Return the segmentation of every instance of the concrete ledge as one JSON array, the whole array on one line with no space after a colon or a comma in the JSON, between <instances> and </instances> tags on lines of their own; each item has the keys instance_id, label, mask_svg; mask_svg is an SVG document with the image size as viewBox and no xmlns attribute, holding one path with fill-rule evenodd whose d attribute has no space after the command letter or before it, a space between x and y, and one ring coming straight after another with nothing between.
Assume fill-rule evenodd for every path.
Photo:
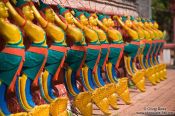
<instances>
[{"instance_id":1,"label":"concrete ledge","mask_svg":"<svg viewBox=\"0 0 175 116\"><path fill-rule=\"evenodd\" d=\"M164 49L175 49L175 44L165 44L164 47Z\"/></svg>"}]
</instances>

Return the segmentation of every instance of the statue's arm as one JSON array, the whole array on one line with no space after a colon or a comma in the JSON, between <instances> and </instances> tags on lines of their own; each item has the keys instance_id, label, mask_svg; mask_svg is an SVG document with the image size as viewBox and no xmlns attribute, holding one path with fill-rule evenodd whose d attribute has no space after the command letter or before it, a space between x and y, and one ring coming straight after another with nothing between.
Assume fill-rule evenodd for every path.
<instances>
[{"instance_id":1,"label":"statue's arm","mask_svg":"<svg viewBox=\"0 0 175 116\"><path fill-rule=\"evenodd\" d=\"M108 31L108 29L102 22L97 19L97 23L100 28L106 32Z\"/></svg>"},{"instance_id":2,"label":"statue's arm","mask_svg":"<svg viewBox=\"0 0 175 116\"><path fill-rule=\"evenodd\" d=\"M5 4L7 7L9 11L13 18L19 26L23 26L25 24L26 20L18 14L14 7L13 7L9 1L8 0Z\"/></svg>"},{"instance_id":3,"label":"statue's arm","mask_svg":"<svg viewBox=\"0 0 175 116\"><path fill-rule=\"evenodd\" d=\"M34 5L33 2L30 2L30 4L35 16L40 24L43 28L47 27L48 23L40 14Z\"/></svg>"},{"instance_id":4,"label":"statue's arm","mask_svg":"<svg viewBox=\"0 0 175 116\"><path fill-rule=\"evenodd\" d=\"M55 20L56 24L64 30L66 30L68 25L69 24L64 23L56 13L54 13L55 15Z\"/></svg>"},{"instance_id":5,"label":"statue's arm","mask_svg":"<svg viewBox=\"0 0 175 116\"><path fill-rule=\"evenodd\" d=\"M84 26L78 21L79 20L73 17L74 23L77 27L83 30L84 28Z\"/></svg>"}]
</instances>

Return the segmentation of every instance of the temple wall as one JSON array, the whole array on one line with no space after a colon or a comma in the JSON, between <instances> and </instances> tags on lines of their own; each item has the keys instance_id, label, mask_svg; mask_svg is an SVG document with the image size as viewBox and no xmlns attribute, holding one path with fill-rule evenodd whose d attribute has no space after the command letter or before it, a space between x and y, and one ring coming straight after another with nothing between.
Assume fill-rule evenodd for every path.
<instances>
[{"instance_id":1,"label":"temple wall","mask_svg":"<svg viewBox=\"0 0 175 116\"><path fill-rule=\"evenodd\" d=\"M138 5L137 4L138 8L137 10L138 12L139 16L147 18L151 18L152 17L151 6L151 0L138 0L136 1Z\"/></svg>"},{"instance_id":2,"label":"temple wall","mask_svg":"<svg viewBox=\"0 0 175 116\"><path fill-rule=\"evenodd\" d=\"M51 4L59 4L66 7L76 8L79 9L86 10L94 12L98 12L106 14L117 14L122 15L124 14L129 15L138 16L138 14L136 0L109 0L111 1L107 0L42 0L46 3Z\"/></svg>"},{"instance_id":3,"label":"temple wall","mask_svg":"<svg viewBox=\"0 0 175 116\"><path fill-rule=\"evenodd\" d=\"M79 9L86 10L94 12L98 12L106 14L111 14L126 15L139 16L147 18L151 18L151 0L41 0L44 2L48 4L50 4L54 5L59 4L63 6L71 8L75 8ZM39 1L37 0L32 0L35 1Z\"/></svg>"}]
</instances>

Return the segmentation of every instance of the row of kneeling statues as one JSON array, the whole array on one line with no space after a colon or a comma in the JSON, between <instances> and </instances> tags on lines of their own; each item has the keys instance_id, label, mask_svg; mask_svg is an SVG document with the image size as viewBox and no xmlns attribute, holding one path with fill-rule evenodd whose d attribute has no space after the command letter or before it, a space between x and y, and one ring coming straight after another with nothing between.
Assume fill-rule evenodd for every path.
<instances>
[{"instance_id":1,"label":"row of kneeling statues","mask_svg":"<svg viewBox=\"0 0 175 116\"><path fill-rule=\"evenodd\" d=\"M166 79L166 65L159 63L158 56L163 48L165 33L158 29L158 25L155 21L141 18L135 18L132 16L109 16L104 14L92 13L75 9L68 9L59 5L55 6L50 6L40 1L39 5L31 1L21 0L0 0L0 38L1 42L0 61L0 116L8 115L17 116L29 115L32 116L65 116L72 115L72 112L78 112L85 116L91 116L93 110L92 105L95 104L106 116L111 114L109 108L118 109L117 100L118 97L123 100L127 104L131 104L128 85L136 86L141 92L145 92L145 79L147 79L154 85ZM59 96L60 89L55 90L56 86L60 84L64 84L67 91L67 96ZM123 68L125 75L121 75L119 68Z\"/></svg>"}]
</instances>

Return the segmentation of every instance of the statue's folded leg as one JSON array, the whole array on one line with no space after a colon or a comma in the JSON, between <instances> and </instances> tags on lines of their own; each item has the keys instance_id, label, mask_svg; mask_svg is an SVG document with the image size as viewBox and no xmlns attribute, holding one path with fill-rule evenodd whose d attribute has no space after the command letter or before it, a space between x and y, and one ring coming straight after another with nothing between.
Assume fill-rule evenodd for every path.
<instances>
[{"instance_id":1,"label":"statue's folded leg","mask_svg":"<svg viewBox=\"0 0 175 116\"><path fill-rule=\"evenodd\" d=\"M104 90L105 92L105 87L101 87L97 88L95 87L93 82L95 82L91 79L93 79L92 74L92 70L90 69L86 66L82 68L82 74L83 74L82 76L83 80L82 78L85 88L86 88L88 92L89 90L92 94L92 100L97 106L104 114L111 114L109 110L109 105L108 100L106 95L105 97L102 93Z\"/></svg>"},{"instance_id":2,"label":"statue's folded leg","mask_svg":"<svg viewBox=\"0 0 175 116\"><path fill-rule=\"evenodd\" d=\"M161 41L160 43L160 47L157 53L157 60L159 64L160 73L161 79L162 80L163 80L167 79L167 75L166 64L160 64L159 59L158 61L158 56L162 50L163 49L164 41Z\"/></svg>"},{"instance_id":3,"label":"statue's folded leg","mask_svg":"<svg viewBox=\"0 0 175 116\"><path fill-rule=\"evenodd\" d=\"M0 115L3 116L10 115L11 113L8 108L6 98L7 85L6 85L1 82L0 83L0 89L1 93L0 98Z\"/></svg>"},{"instance_id":4,"label":"statue's folded leg","mask_svg":"<svg viewBox=\"0 0 175 116\"><path fill-rule=\"evenodd\" d=\"M108 83L116 83L118 79L117 78L117 73L115 69L115 65L114 65L110 62L108 62L106 68L106 75Z\"/></svg>"},{"instance_id":5,"label":"statue's folded leg","mask_svg":"<svg viewBox=\"0 0 175 116\"><path fill-rule=\"evenodd\" d=\"M117 93L121 99L126 103L124 104L131 104L131 98L129 93L128 82L128 78L124 77L122 79L121 77L118 81L118 84L116 86Z\"/></svg>"},{"instance_id":6,"label":"statue's folded leg","mask_svg":"<svg viewBox=\"0 0 175 116\"><path fill-rule=\"evenodd\" d=\"M149 54L148 62L149 66L153 68L154 69L153 72L154 70L153 74L152 74L155 79L155 82L158 83L160 82L159 78L158 75L159 77L157 70L158 70L156 65L154 65L153 59L154 53L156 49L156 43L154 42L152 42L151 50Z\"/></svg>"},{"instance_id":7,"label":"statue's folded leg","mask_svg":"<svg viewBox=\"0 0 175 116\"><path fill-rule=\"evenodd\" d=\"M108 62L106 66L106 74L107 80L109 83L113 83L118 82L118 77L116 69L116 67L118 67L120 61L123 54L122 48L120 48L120 44L113 44L113 47L111 44L110 49L110 51L108 59Z\"/></svg>"},{"instance_id":8,"label":"statue's folded leg","mask_svg":"<svg viewBox=\"0 0 175 116\"><path fill-rule=\"evenodd\" d=\"M26 53L25 61L23 67L22 72L22 76L18 78L16 86L17 97L19 101L22 108L27 111L31 111L35 106L35 104L33 100L32 93L32 87L38 87L38 79L41 75L41 73L44 67L47 57L47 48L41 47L35 47L31 46ZM43 106L39 107L37 108L43 108L41 107Z\"/></svg>"},{"instance_id":9,"label":"statue's folded leg","mask_svg":"<svg viewBox=\"0 0 175 116\"><path fill-rule=\"evenodd\" d=\"M111 74L111 77L113 77L114 80L109 82L112 83L107 86L113 86L113 84L116 86L111 88L111 90L113 90L112 88L114 88L114 92L115 93L110 96L111 98L112 96L113 100L116 92L120 98L127 104L130 104L131 102L130 96L129 94L128 83L128 79L124 77L120 78L118 77L117 72L116 70L118 69L121 59L123 55L123 46L118 45L116 46L112 49L109 51L111 52L109 56L109 61L107 65L107 69L109 73L108 72L107 77L110 77ZM111 78L110 78L111 81L112 78ZM116 84L114 84L115 82ZM116 55L118 56L115 56ZM114 62L115 61L117 62Z\"/></svg>"},{"instance_id":10,"label":"statue's folded leg","mask_svg":"<svg viewBox=\"0 0 175 116\"><path fill-rule=\"evenodd\" d=\"M92 115L92 106L91 97L91 93L87 92L82 92L80 91L78 86L77 85L77 78L81 77L80 76L79 71L81 68L84 62L86 57L85 52L85 46L73 46L67 53L66 64L67 62L68 66L65 70L65 76L64 80L66 87L66 88L68 92L70 97L73 97L74 101L73 102L73 106L77 108L82 114L82 115L87 116Z\"/></svg>"},{"instance_id":11,"label":"statue's folded leg","mask_svg":"<svg viewBox=\"0 0 175 116\"><path fill-rule=\"evenodd\" d=\"M153 75L154 73L154 68L150 66L149 62L148 64L149 55L151 51L152 47L151 49L151 44L149 42L145 42L145 46L143 50L143 54L140 59L141 65L144 70L145 68L145 77L148 78L149 81L154 85L156 85L155 75Z\"/></svg>"},{"instance_id":12,"label":"statue's folded leg","mask_svg":"<svg viewBox=\"0 0 175 116\"><path fill-rule=\"evenodd\" d=\"M58 97L58 98L54 95L53 90L54 85L53 84L54 81L58 81L60 79L58 79L60 71L63 67L67 50L67 48L63 46L58 46L52 45L49 49L47 61L45 65L45 69L41 78L39 78L39 82L41 94L45 101L51 104L50 107L50 114L54 116L61 115L66 115L70 112L67 111L67 107L68 99L67 97Z\"/></svg>"},{"instance_id":13,"label":"statue's folded leg","mask_svg":"<svg viewBox=\"0 0 175 116\"><path fill-rule=\"evenodd\" d=\"M35 103L33 102L31 92L31 87L30 89L32 81L29 79L27 77L24 73L22 76L17 79L16 84L16 92L18 100L21 106L24 110L29 111L34 107L35 107Z\"/></svg>"},{"instance_id":14,"label":"statue's folded leg","mask_svg":"<svg viewBox=\"0 0 175 116\"><path fill-rule=\"evenodd\" d=\"M82 82L84 86L84 87L87 91L91 91L95 90L96 86L95 85L94 79L93 78L92 69L91 69L87 66L83 66L82 69Z\"/></svg>"},{"instance_id":15,"label":"statue's folded leg","mask_svg":"<svg viewBox=\"0 0 175 116\"><path fill-rule=\"evenodd\" d=\"M144 92L145 90L145 79L144 74L145 72L141 70L139 70L135 72L133 66L133 61L134 59L137 55L138 49L138 45L136 44L130 43L132 44L126 44L124 50L125 54L129 55L124 57L126 69L128 73L132 78L132 80L137 88L141 91Z\"/></svg>"},{"instance_id":16,"label":"statue's folded leg","mask_svg":"<svg viewBox=\"0 0 175 116\"><path fill-rule=\"evenodd\" d=\"M109 54L109 50L107 45L105 44L103 45L101 45L101 54L97 69L93 75L95 83L97 87L101 87L105 85L105 83L102 76L102 73L106 72L106 65L108 58Z\"/></svg>"},{"instance_id":17,"label":"statue's folded leg","mask_svg":"<svg viewBox=\"0 0 175 116\"><path fill-rule=\"evenodd\" d=\"M145 90L145 84L144 71L140 70L136 72L134 72L134 68L132 67L133 61L131 58L131 57L126 58L125 56L125 60L126 59L128 63L128 67L131 67L127 69L130 71L128 71L131 75L132 78L131 78L137 88L142 92L146 91Z\"/></svg>"},{"instance_id":18,"label":"statue's folded leg","mask_svg":"<svg viewBox=\"0 0 175 116\"><path fill-rule=\"evenodd\" d=\"M89 92L81 92L78 86L77 85L76 74L75 70L74 72L69 66L67 70L66 68L65 77L65 82L66 88L68 92L70 97L73 97L73 106L77 108L82 114L83 115L87 116L92 115L92 108L91 93Z\"/></svg>"},{"instance_id":19,"label":"statue's folded leg","mask_svg":"<svg viewBox=\"0 0 175 116\"><path fill-rule=\"evenodd\" d=\"M105 94L106 93L104 93L106 88L105 87L101 87L93 91L92 96L92 100L101 111L106 115L110 115L111 113L109 110L109 104L110 106L108 98Z\"/></svg>"},{"instance_id":20,"label":"statue's folded leg","mask_svg":"<svg viewBox=\"0 0 175 116\"><path fill-rule=\"evenodd\" d=\"M114 66L113 64L113 68L109 68L109 64L107 68L106 64L110 53L109 52L109 45L104 44L104 45L101 46L101 55L100 60L98 66L97 72L94 75L93 73L94 77L95 83L98 88L101 89L101 93L103 97L101 98L107 98L107 100L110 106L114 109L118 109L117 100L116 90L115 85L117 84L113 83L112 85L114 86L111 86L111 81L109 80L113 80L112 76L110 76L111 78L108 77L108 84L107 82L106 85L103 79L102 74L103 73L104 73L108 76L107 73L107 71L111 74L113 74L116 78L116 71ZM117 59L118 57L113 56L113 58ZM112 70L109 69L114 69ZM119 50L118 48L117 50ZM112 67L112 64L111 65Z\"/></svg>"},{"instance_id":21,"label":"statue's folded leg","mask_svg":"<svg viewBox=\"0 0 175 116\"><path fill-rule=\"evenodd\" d=\"M94 76L96 86L99 87L105 86L105 80L103 80L103 78L102 74L105 73L106 75L107 68L106 70L106 65L108 61L109 53L110 53L109 44L102 44L101 47L101 53L100 58L97 69L93 75L93 78Z\"/></svg>"},{"instance_id":22,"label":"statue's folded leg","mask_svg":"<svg viewBox=\"0 0 175 116\"><path fill-rule=\"evenodd\" d=\"M118 97L116 91L116 84L114 83L109 83L104 86L105 90L102 91L102 95L103 94L106 96L111 107L116 110L119 109L117 102Z\"/></svg>"},{"instance_id":23,"label":"statue's folded leg","mask_svg":"<svg viewBox=\"0 0 175 116\"><path fill-rule=\"evenodd\" d=\"M43 73L41 78L39 78L40 88L42 94L41 94L43 98L44 98L46 102L51 103L49 102L53 102L56 97L57 96L54 96L53 90L53 86L52 82L57 81L58 81L58 77L60 70L63 66L63 65L65 58L66 51L66 47L55 46L51 46L48 51L48 56L47 61L45 65L45 69ZM61 49L61 47L64 51L60 51ZM51 48L55 48L56 49L51 49ZM63 52L65 51L65 53Z\"/></svg>"},{"instance_id":24,"label":"statue's folded leg","mask_svg":"<svg viewBox=\"0 0 175 116\"><path fill-rule=\"evenodd\" d=\"M53 75L51 74L49 74L49 73L46 69L43 73L42 77L39 78L39 82L40 90L42 96L47 103L53 102L54 100L55 98L56 100L56 96L54 96L52 85L52 79Z\"/></svg>"},{"instance_id":25,"label":"statue's folded leg","mask_svg":"<svg viewBox=\"0 0 175 116\"><path fill-rule=\"evenodd\" d=\"M76 74L77 73L70 68L72 67L68 67L65 71L65 81L64 79L66 87L66 88L70 96L75 96L79 94L80 92L80 91L77 85Z\"/></svg>"},{"instance_id":26,"label":"statue's folded leg","mask_svg":"<svg viewBox=\"0 0 175 116\"><path fill-rule=\"evenodd\" d=\"M92 114L92 109L93 111L92 104L91 98L92 100L91 96L92 98L92 96L90 92L82 92L80 93L74 97L74 101L73 104L77 109L78 107L78 109L82 114L84 116L91 116Z\"/></svg>"},{"instance_id":27,"label":"statue's folded leg","mask_svg":"<svg viewBox=\"0 0 175 116\"><path fill-rule=\"evenodd\" d=\"M148 77L148 79L154 86L156 83L152 77L152 67L149 68L148 64L147 66L147 62L146 58L147 60L146 56L149 50L149 44L145 43L145 46L143 50L143 54L141 55L140 55L139 59L140 57L139 61L141 68L145 70L145 75L144 75L147 79Z\"/></svg>"},{"instance_id":28,"label":"statue's folded leg","mask_svg":"<svg viewBox=\"0 0 175 116\"><path fill-rule=\"evenodd\" d=\"M156 78L154 72L155 68L151 66L149 59L152 48L152 47L151 43L147 42L146 41L144 50L143 54L144 56L142 58L143 63L146 69L145 72L145 77L149 79L148 80L153 84L151 85L156 85Z\"/></svg>"},{"instance_id":29,"label":"statue's folded leg","mask_svg":"<svg viewBox=\"0 0 175 116\"><path fill-rule=\"evenodd\" d=\"M154 70L155 72L154 71L155 77L155 79L157 83L160 83L160 79L159 75L160 77L158 66L155 64L154 57L159 45L158 44L156 40L154 40L152 44L152 51L150 55L150 59L149 57L150 61L151 66L156 70Z\"/></svg>"},{"instance_id":30,"label":"statue's folded leg","mask_svg":"<svg viewBox=\"0 0 175 116\"><path fill-rule=\"evenodd\" d=\"M104 114L110 114L109 107L109 105L107 97L102 94L102 91L106 89L103 87L98 88L97 89L98 85L96 85L96 82L94 77L93 77L96 71L97 71L98 63L100 59L100 49L95 47L100 47L95 45L92 48L92 44L91 47L87 48L86 58L84 66L82 68L82 82L84 85L84 87L88 90L86 91L91 91L92 93L92 100L97 106ZM100 80L96 81L99 82L99 81ZM97 78L99 78L98 76Z\"/></svg>"},{"instance_id":31,"label":"statue's folded leg","mask_svg":"<svg viewBox=\"0 0 175 116\"><path fill-rule=\"evenodd\" d=\"M66 97L58 97L60 98L56 98L53 103L52 101L50 104L50 111L49 109L50 115L55 116L59 116L57 115L64 116L70 116L68 115L72 113L68 111L67 110L68 98Z\"/></svg>"},{"instance_id":32,"label":"statue's folded leg","mask_svg":"<svg viewBox=\"0 0 175 116\"><path fill-rule=\"evenodd\" d=\"M104 72L102 68L103 67L98 66L96 71L93 75L94 79L94 82L97 88L98 86L98 88L106 85L105 84L105 83L103 79L102 74Z\"/></svg>"},{"instance_id":33,"label":"statue's folded leg","mask_svg":"<svg viewBox=\"0 0 175 116\"><path fill-rule=\"evenodd\" d=\"M15 87L16 79L20 74L21 69L23 65L25 53L24 54L24 49L20 48L16 48L6 47L0 52L0 70L0 89L1 93L0 98L0 114L3 115L10 115L11 113L7 105L7 101L6 97L7 95L7 91L12 92L16 91L15 90Z\"/></svg>"},{"instance_id":34,"label":"statue's folded leg","mask_svg":"<svg viewBox=\"0 0 175 116\"><path fill-rule=\"evenodd\" d=\"M161 65L163 65L159 63L158 57L158 53L160 48L161 48L161 43L159 43L159 49L158 48L156 52L156 53L153 58L153 60L155 63L157 67L158 75L159 80L161 81L165 80L163 74L163 69L161 69Z\"/></svg>"},{"instance_id":35,"label":"statue's folded leg","mask_svg":"<svg viewBox=\"0 0 175 116\"><path fill-rule=\"evenodd\" d=\"M120 98L127 104L129 104L130 100L129 94L128 87L128 83L123 83L123 81L119 81L124 79L124 77L120 78L122 77L119 78L117 74L118 66L119 68L120 62L121 60L123 55L124 45L122 44L111 44L110 48L110 52L108 62L106 66L106 76L109 83L113 83L113 84L118 87L114 87L115 89L114 93L117 93ZM110 97L114 99L114 96L112 93ZM120 90L123 90L121 93ZM115 102L115 105L116 103L117 99ZM112 90L114 89L109 89ZM115 100L116 99L118 98L115 98ZM111 86L110 84L109 86ZM113 105L112 107L114 107Z\"/></svg>"}]
</instances>

